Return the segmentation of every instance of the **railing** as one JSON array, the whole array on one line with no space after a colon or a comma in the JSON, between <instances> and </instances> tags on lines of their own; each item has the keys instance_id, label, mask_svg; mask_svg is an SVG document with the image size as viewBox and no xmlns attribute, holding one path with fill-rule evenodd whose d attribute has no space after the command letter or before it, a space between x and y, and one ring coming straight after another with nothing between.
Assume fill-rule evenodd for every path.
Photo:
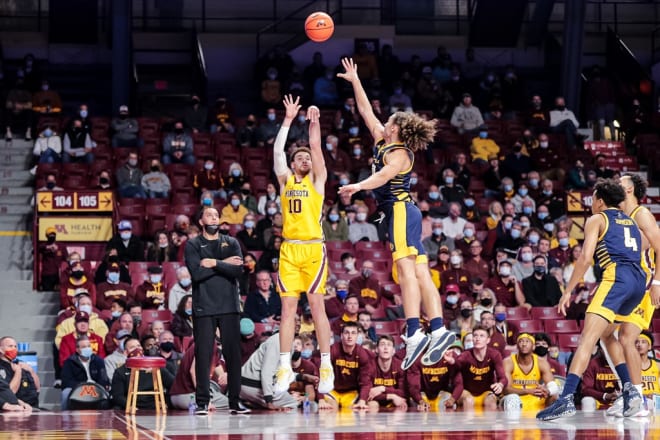
<instances>
[{"instance_id":1,"label":"railing","mask_svg":"<svg viewBox=\"0 0 660 440\"><path fill-rule=\"evenodd\" d=\"M654 64L660 60L660 57L658 53L660 50L660 25L652 31L651 36L651 64Z\"/></svg>"},{"instance_id":2,"label":"railing","mask_svg":"<svg viewBox=\"0 0 660 440\"><path fill-rule=\"evenodd\" d=\"M202 45L197 32L195 30L192 37L193 53L192 65L194 72L194 80L196 88L196 93L200 94L200 96L206 96L208 80L208 77L206 67L206 62Z\"/></svg>"}]
</instances>

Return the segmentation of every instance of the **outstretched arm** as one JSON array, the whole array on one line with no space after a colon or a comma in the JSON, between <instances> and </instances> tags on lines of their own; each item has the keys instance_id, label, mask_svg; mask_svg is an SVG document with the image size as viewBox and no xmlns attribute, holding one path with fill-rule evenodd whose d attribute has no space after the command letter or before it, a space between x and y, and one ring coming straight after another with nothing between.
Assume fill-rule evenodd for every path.
<instances>
[{"instance_id":1,"label":"outstretched arm","mask_svg":"<svg viewBox=\"0 0 660 440\"><path fill-rule=\"evenodd\" d=\"M351 83L353 88L358 110L375 141L377 141L383 138L384 127L375 115L365 91L358 76L357 67L352 58L343 58L341 63L346 72L337 74L337 76L343 78Z\"/></svg>"},{"instance_id":2,"label":"outstretched arm","mask_svg":"<svg viewBox=\"0 0 660 440\"><path fill-rule=\"evenodd\" d=\"M291 172L287 164L285 149L289 129L292 122L301 107L299 104L299 96L294 101L291 94L285 96L283 101L286 112L284 120L276 137L274 144L274 170L281 188L283 186Z\"/></svg>"},{"instance_id":3,"label":"outstretched arm","mask_svg":"<svg viewBox=\"0 0 660 440\"><path fill-rule=\"evenodd\" d=\"M315 106L310 106L307 111L307 118L310 122L309 127L309 143L311 152L313 179L317 191L324 191L324 187L327 179L327 171L321 146L320 110Z\"/></svg>"},{"instance_id":4,"label":"outstretched arm","mask_svg":"<svg viewBox=\"0 0 660 440\"><path fill-rule=\"evenodd\" d=\"M410 167L410 159L406 151L400 147L389 152L385 157L385 165L380 170L361 182L340 187L338 193L352 195L362 190L371 190L382 186L398 174Z\"/></svg>"}]
</instances>

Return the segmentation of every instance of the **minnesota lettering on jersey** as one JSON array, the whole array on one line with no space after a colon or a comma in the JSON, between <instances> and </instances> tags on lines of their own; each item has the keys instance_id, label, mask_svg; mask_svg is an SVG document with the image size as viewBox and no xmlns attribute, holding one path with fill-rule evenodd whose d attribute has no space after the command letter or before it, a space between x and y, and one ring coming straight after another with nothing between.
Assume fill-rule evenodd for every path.
<instances>
[{"instance_id":1,"label":"minnesota lettering on jersey","mask_svg":"<svg viewBox=\"0 0 660 440\"><path fill-rule=\"evenodd\" d=\"M395 387L398 383L396 379L392 378L375 378L374 381L374 386L382 386L380 385L387 387Z\"/></svg>"},{"instance_id":2,"label":"minnesota lettering on jersey","mask_svg":"<svg viewBox=\"0 0 660 440\"><path fill-rule=\"evenodd\" d=\"M300 197L309 197L309 191L305 189L306 190L292 189L288 189L284 192L287 198Z\"/></svg>"},{"instance_id":3,"label":"minnesota lettering on jersey","mask_svg":"<svg viewBox=\"0 0 660 440\"><path fill-rule=\"evenodd\" d=\"M469 370L470 372L476 376L484 375L489 373L491 368L488 366L481 368L479 368L473 365L470 365ZM475 378L475 380L481 380L476 378Z\"/></svg>"}]
</instances>

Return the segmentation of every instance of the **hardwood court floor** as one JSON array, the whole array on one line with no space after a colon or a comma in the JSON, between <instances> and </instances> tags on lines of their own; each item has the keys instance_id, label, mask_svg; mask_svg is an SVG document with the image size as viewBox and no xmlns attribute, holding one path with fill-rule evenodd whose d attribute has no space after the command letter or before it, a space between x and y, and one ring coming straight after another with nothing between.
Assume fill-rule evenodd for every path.
<instances>
[{"instance_id":1,"label":"hardwood court floor","mask_svg":"<svg viewBox=\"0 0 660 440\"><path fill-rule=\"evenodd\" d=\"M202 417L180 412L171 412L164 416L159 416L149 411L130 418L118 411L43 412L28 415L0 414L0 440L113 440L117 439L228 440L398 440L487 439L516 440L629 439L633 440L660 439L660 415L643 419L616 419L606 417L603 411L584 413L580 411L573 417L551 422L536 422L533 413L509 414L498 412L467 413L463 412L421 413L416 412L372 414L349 412L314 414L257 412L246 416L233 416L221 411Z\"/></svg>"}]
</instances>

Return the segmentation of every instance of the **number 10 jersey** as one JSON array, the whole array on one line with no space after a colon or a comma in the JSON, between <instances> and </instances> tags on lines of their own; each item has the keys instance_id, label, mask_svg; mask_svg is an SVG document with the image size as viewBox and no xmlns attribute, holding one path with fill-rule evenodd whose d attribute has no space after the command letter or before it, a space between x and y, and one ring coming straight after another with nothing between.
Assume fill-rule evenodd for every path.
<instances>
[{"instance_id":1,"label":"number 10 jersey","mask_svg":"<svg viewBox=\"0 0 660 440\"><path fill-rule=\"evenodd\" d=\"M281 203L283 218L283 237L287 240L323 240L323 234L321 223L324 196L317 192L312 181L308 174L298 182L295 175L289 176L281 193Z\"/></svg>"}]
</instances>

